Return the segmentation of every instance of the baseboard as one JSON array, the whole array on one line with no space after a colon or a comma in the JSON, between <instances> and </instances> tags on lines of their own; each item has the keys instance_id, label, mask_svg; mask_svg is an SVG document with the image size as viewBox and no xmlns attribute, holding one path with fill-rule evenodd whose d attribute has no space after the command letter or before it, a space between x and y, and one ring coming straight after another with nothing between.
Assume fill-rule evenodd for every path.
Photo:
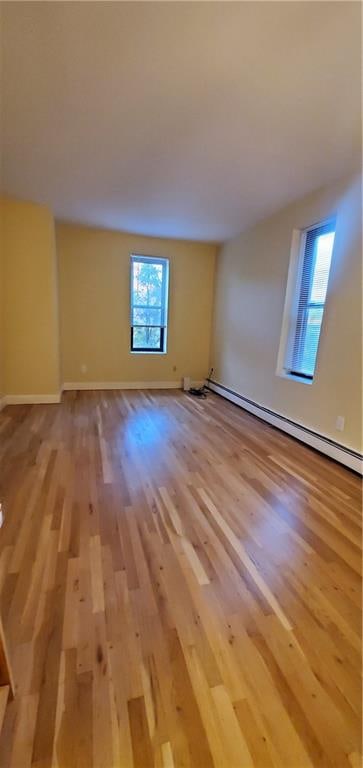
<instances>
[{"instance_id":1,"label":"baseboard","mask_svg":"<svg viewBox=\"0 0 363 768\"><path fill-rule=\"evenodd\" d=\"M0 399L0 411L4 408L6 404L5 400L5 396L1 396Z\"/></svg>"},{"instance_id":2,"label":"baseboard","mask_svg":"<svg viewBox=\"0 0 363 768\"><path fill-rule=\"evenodd\" d=\"M8 395L4 396L3 401L5 401L4 405L36 404L49 404L60 403L61 399L61 394L20 394L18 395Z\"/></svg>"},{"instance_id":3,"label":"baseboard","mask_svg":"<svg viewBox=\"0 0 363 768\"><path fill-rule=\"evenodd\" d=\"M86 382L65 382L63 385L63 391L82 390L112 390L157 389L181 389L181 381L154 381L148 382L144 381L132 382Z\"/></svg>"},{"instance_id":4,"label":"baseboard","mask_svg":"<svg viewBox=\"0 0 363 768\"><path fill-rule=\"evenodd\" d=\"M275 427L289 434L295 438L360 474L363 474L363 458L362 454L336 442L326 436L320 434L302 425L251 400L223 385L209 379L208 386L210 389L236 405L244 409Z\"/></svg>"}]
</instances>

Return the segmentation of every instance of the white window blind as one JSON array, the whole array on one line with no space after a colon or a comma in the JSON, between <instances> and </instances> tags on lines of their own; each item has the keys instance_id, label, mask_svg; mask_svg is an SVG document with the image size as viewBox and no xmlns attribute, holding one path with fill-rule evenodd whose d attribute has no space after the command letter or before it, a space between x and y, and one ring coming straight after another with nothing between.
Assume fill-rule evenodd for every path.
<instances>
[{"instance_id":1,"label":"white window blind","mask_svg":"<svg viewBox=\"0 0 363 768\"><path fill-rule=\"evenodd\" d=\"M146 352L164 352L166 348L166 340L168 297L168 259L135 255L131 255L130 301L131 319L131 351Z\"/></svg>"},{"instance_id":2,"label":"white window blind","mask_svg":"<svg viewBox=\"0 0 363 768\"><path fill-rule=\"evenodd\" d=\"M303 234L302 247L302 257L295 301L295 312L289 340L286 364L286 368L289 373L303 378L312 380L314 375L317 357L329 277L335 233L335 221L331 220L307 229Z\"/></svg>"}]
</instances>

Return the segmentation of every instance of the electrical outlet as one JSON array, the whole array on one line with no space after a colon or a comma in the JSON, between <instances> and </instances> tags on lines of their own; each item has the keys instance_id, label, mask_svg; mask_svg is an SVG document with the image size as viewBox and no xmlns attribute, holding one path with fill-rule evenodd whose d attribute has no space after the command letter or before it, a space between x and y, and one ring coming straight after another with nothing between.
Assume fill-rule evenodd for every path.
<instances>
[{"instance_id":1,"label":"electrical outlet","mask_svg":"<svg viewBox=\"0 0 363 768\"><path fill-rule=\"evenodd\" d=\"M87 366L86 364L82 364L81 367L81 373L83 374L87 373Z\"/></svg>"},{"instance_id":2,"label":"electrical outlet","mask_svg":"<svg viewBox=\"0 0 363 768\"><path fill-rule=\"evenodd\" d=\"M345 423L345 417L343 416L337 416L336 421L336 429L339 431L344 431Z\"/></svg>"}]
</instances>

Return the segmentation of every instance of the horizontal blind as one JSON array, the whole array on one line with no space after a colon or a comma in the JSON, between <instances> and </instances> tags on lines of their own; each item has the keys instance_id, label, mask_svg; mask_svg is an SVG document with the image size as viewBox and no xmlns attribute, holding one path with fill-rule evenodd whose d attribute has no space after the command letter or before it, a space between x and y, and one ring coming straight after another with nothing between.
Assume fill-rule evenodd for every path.
<instances>
[{"instance_id":1,"label":"horizontal blind","mask_svg":"<svg viewBox=\"0 0 363 768\"><path fill-rule=\"evenodd\" d=\"M291 335L288 353L287 367L293 374L312 379L314 374L328 283L335 230L335 222L331 220L308 230L305 233L305 243L300 281L297 290L297 309Z\"/></svg>"}]
</instances>

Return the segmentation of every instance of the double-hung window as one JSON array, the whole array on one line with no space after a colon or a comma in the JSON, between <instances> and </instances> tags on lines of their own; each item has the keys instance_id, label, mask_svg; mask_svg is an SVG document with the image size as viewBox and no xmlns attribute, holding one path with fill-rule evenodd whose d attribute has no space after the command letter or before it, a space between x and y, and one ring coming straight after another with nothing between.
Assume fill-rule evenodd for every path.
<instances>
[{"instance_id":1,"label":"double-hung window","mask_svg":"<svg viewBox=\"0 0 363 768\"><path fill-rule=\"evenodd\" d=\"M310 227L301 233L301 247L298 267L295 293L293 297L293 303L288 341L285 362L285 373L306 381L313 380L315 369L328 285L335 233L335 219Z\"/></svg>"},{"instance_id":2,"label":"double-hung window","mask_svg":"<svg viewBox=\"0 0 363 768\"><path fill-rule=\"evenodd\" d=\"M131 262L131 352L157 352L161 353L166 351L167 332L168 296L169 264L168 259L138 255L131 255Z\"/></svg>"}]
</instances>

